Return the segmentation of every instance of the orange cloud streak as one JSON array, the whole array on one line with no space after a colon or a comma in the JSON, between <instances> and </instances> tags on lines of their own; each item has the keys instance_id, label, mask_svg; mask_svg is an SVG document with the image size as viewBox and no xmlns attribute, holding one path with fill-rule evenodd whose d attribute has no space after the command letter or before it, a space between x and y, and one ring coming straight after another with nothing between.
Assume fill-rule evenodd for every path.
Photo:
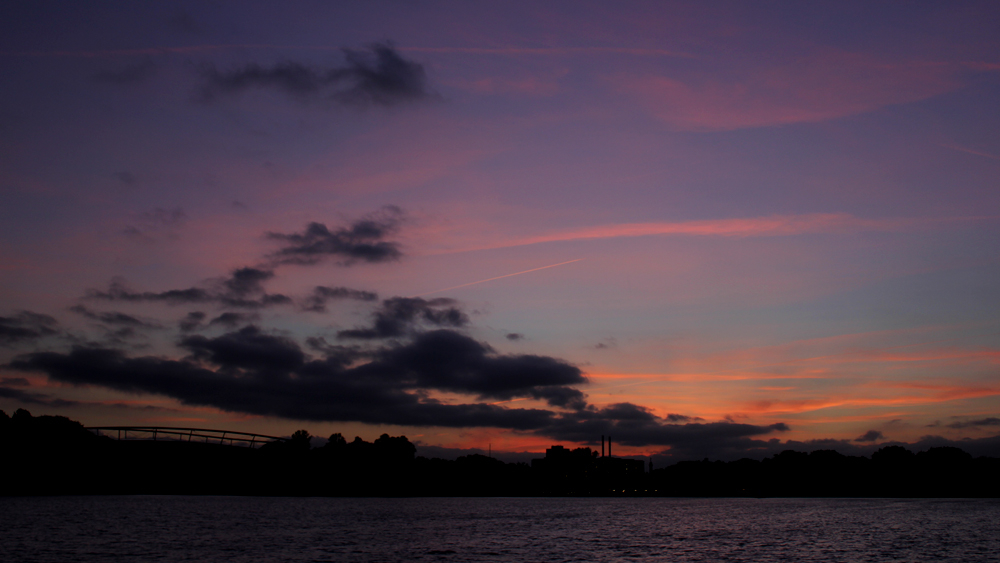
<instances>
[{"instance_id":1,"label":"orange cloud streak","mask_svg":"<svg viewBox=\"0 0 1000 563\"><path fill-rule=\"evenodd\" d=\"M998 218L993 216L938 218L894 218L866 219L843 213L816 213L812 214L674 222L655 222L615 224L560 231L445 251L444 253L463 252L523 246L543 243L612 238L673 235L690 236L707 236L741 238L787 236L810 234L867 232L874 231L900 231L940 224L969 221L991 220Z\"/></svg>"},{"instance_id":2,"label":"orange cloud streak","mask_svg":"<svg viewBox=\"0 0 1000 563\"><path fill-rule=\"evenodd\" d=\"M907 389L920 389L938 392L920 395L906 395L894 397L843 397L819 399L787 400L779 401L765 400L748 402L743 409L757 414L796 414L836 407L873 407L932 404L964 399L987 397L1000 395L1000 389L984 387L957 387L911 384L899 384L880 382L865 387L878 387L890 389L900 388Z\"/></svg>"}]
</instances>

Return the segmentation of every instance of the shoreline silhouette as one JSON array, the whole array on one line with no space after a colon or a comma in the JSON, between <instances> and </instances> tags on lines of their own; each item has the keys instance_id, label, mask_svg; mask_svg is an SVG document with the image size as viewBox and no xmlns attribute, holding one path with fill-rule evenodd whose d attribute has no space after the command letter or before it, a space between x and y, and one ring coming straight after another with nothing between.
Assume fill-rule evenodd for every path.
<instances>
[{"instance_id":1,"label":"shoreline silhouette","mask_svg":"<svg viewBox=\"0 0 1000 563\"><path fill-rule=\"evenodd\" d=\"M96 434L78 422L62 416L33 416L26 409L18 409L10 416L0 410L0 450L4 455L0 496L152 494L284 496L633 496L698 497L966 497L971 498L1000 497L1000 458L974 457L956 447L936 447L915 453L901 446L886 446L869 457L843 455L833 450L818 450L808 453L788 450L759 461L747 458L734 461L686 461L647 471L644 461L605 455L588 447L569 449L556 444L531 463L509 463L476 453L451 460L418 456L416 446L405 437L384 434L370 443L356 436L352 441L335 432L322 447L311 447L309 432L300 429L287 439L271 437L262 444L192 440L193 428L185 439L126 439Z\"/></svg>"}]
</instances>

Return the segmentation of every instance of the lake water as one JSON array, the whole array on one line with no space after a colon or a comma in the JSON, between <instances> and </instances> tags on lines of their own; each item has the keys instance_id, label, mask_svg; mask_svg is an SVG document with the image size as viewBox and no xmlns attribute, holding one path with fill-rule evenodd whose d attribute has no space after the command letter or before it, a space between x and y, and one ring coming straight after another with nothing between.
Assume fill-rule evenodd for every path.
<instances>
[{"instance_id":1,"label":"lake water","mask_svg":"<svg viewBox=\"0 0 1000 563\"><path fill-rule=\"evenodd\" d=\"M187 561L286 562L332 561L359 562L431 561L547 562L576 561L917 562L959 562L1000 561L1000 500L782 499L624 499L564 498L378 499L137 496L106 497L0 498L0 561L21 562Z\"/></svg>"}]
</instances>

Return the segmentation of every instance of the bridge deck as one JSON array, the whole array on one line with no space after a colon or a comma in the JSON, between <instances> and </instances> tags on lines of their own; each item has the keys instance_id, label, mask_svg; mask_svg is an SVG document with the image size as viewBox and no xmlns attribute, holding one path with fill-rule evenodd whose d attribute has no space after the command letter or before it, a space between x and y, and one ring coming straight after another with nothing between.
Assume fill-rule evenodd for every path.
<instances>
[{"instance_id":1,"label":"bridge deck","mask_svg":"<svg viewBox=\"0 0 1000 563\"><path fill-rule=\"evenodd\" d=\"M87 427L86 429L100 436L115 437L119 440L157 440L161 438L168 440L225 444L247 446L251 448L264 444L277 441L286 441L287 438L251 433L225 430L179 427L129 426L105 426L103 427Z\"/></svg>"}]
</instances>

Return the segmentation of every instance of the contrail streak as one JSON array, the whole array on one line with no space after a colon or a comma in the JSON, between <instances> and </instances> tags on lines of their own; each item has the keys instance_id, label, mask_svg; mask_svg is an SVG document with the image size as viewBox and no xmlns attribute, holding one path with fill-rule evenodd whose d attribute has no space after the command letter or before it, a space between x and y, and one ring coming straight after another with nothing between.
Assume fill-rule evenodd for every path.
<instances>
[{"instance_id":1,"label":"contrail streak","mask_svg":"<svg viewBox=\"0 0 1000 563\"><path fill-rule=\"evenodd\" d=\"M541 270L554 267L581 261L583 259L577 259L568 261L536 268L523 271L485 279L468 283L441 289L417 295L419 297L470 286L496 280Z\"/></svg>"},{"instance_id":2,"label":"contrail streak","mask_svg":"<svg viewBox=\"0 0 1000 563\"><path fill-rule=\"evenodd\" d=\"M994 160L1000 161L1000 156L978 151L955 145L940 144L940 146L947 148L972 154L980 156Z\"/></svg>"}]
</instances>

